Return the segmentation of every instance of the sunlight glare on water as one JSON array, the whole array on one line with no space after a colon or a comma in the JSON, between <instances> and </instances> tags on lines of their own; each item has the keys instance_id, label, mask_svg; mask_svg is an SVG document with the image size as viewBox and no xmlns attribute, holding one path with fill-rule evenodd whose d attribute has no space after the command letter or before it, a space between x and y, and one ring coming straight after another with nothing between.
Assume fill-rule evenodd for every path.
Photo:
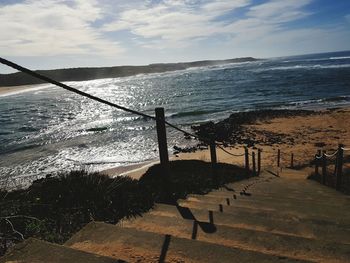
<instances>
[{"instance_id":1,"label":"sunlight glare on water","mask_svg":"<svg viewBox=\"0 0 350 263\"><path fill-rule=\"evenodd\" d=\"M165 108L167 120L185 129L190 130L190 125L210 120L217 121L227 117L234 112L272 108L323 108L350 105L350 52L337 53L294 57L189 69L181 71L77 82L66 83L83 91L112 102L154 116L154 108L161 106ZM115 109L50 85L46 87L29 92L0 97L0 175L2 179L9 177L20 182L27 182L50 173L78 169L100 170L112 167L149 160L157 157L157 147L155 125L154 121ZM169 151L175 145L196 144L196 142L184 140L184 136L169 128L168 133L168 141Z\"/></svg>"}]
</instances>

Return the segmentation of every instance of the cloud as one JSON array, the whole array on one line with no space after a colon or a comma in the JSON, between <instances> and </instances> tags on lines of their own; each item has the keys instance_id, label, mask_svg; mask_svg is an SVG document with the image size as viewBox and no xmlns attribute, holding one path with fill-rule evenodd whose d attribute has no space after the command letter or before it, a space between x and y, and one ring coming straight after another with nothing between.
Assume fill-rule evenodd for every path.
<instances>
[{"instance_id":1,"label":"cloud","mask_svg":"<svg viewBox=\"0 0 350 263\"><path fill-rule=\"evenodd\" d=\"M221 31L232 34L232 39L237 43L243 43L248 41L259 40L266 37L273 36L280 32L288 33L289 29L285 26L290 22L303 18L304 18L310 14L302 10L308 4L312 2L312 0L301 0L297 1L293 0L285 0L283 1L271 0L259 5L251 6L246 13L246 18L241 19L225 26Z\"/></svg>"},{"instance_id":2,"label":"cloud","mask_svg":"<svg viewBox=\"0 0 350 263\"><path fill-rule=\"evenodd\" d=\"M3 5L0 9L0 53L15 56L48 56L78 54L92 54L108 55L121 53L123 50L118 42L107 39L95 28L91 25L96 21L103 18L103 11L99 6L97 2L93 0L73 0L69 1L59 0L28 0L15 4Z\"/></svg>"},{"instance_id":3,"label":"cloud","mask_svg":"<svg viewBox=\"0 0 350 263\"><path fill-rule=\"evenodd\" d=\"M346 21L349 23L350 23L350 14L349 14L345 16Z\"/></svg>"},{"instance_id":4,"label":"cloud","mask_svg":"<svg viewBox=\"0 0 350 263\"><path fill-rule=\"evenodd\" d=\"M155 4L149 4L135 9L123 11L118 18L103 27L104 31L112 31L129 30L136 36L148 39L159 39L163 40L163 44L171 45L177 42L181 42L205 38L215 35L221 32L221 28L225 25L225 22L216 20L227 13L246 6L252 2L248 0L240 0L232 1L227 0L205 1L188 1L184 0L180 1L168 0Z\"/></svg>"},{"instance_id":5,"label":"cloud","mask_svg":"<svg viewBox=\"0 0 350 263\"><path fill-rule=\"evenodd\" d=\"M311 13L303 11L305 7L314 0L285 0L281 1L277 0L272 0L256 5L250 0L217 0L213 1L177 0L166 0L155 3L150 2L140 7L127 10L121 12L118 17L111 22L103 26L103 30L107 32L116 32L125 30L144 40L137 43L146 42L142 47L165 48L182 47L198 45L199 41L211 40L221 38L228 39L232 39L237 43L242 43L258 39L263 36L287 29L283 26L293 21L307 17Z\"/></svg>"},{"instance_id":6,"label":"cloud","mask_svg":"<svg viewBox=\"0 0 350 263\"><path fill-rule=\"evenodd\" d=\"M291 0L282 0L284 1L276 0L272 0L262 4L251 7L247 15L250 17L259 18L271 23L282 23L292 21L305 17L310 14L302 10L302 8L311 3L314 0L297 0L299 1Z\"/></svg>"},{"instance_id":7,"label":"cloud","mask_svg":"<svg viewBox=\"0 0 350 263\"><path fill-rule=\"evenodd\" d=\"M316 10L310 10L311 4L321 0L132 0L22 0L12 1L6 0L0 2L0 54L21 57L36 56L36 61L40 61L42 57L58 61L55 65L65 63L67 58L85 63L111 65L131 62L135 64L210 58L224 58L236 56L270 56L300 52L305 53L306 47L318 50L328 48L333 51L332 46L345 50L349 34L350 15L342 16L333 24L329 24L327 18ZM304 20L312 23L303 24ZM59 59L65 58L64 62Z\"/></svg>"}]
</instances>

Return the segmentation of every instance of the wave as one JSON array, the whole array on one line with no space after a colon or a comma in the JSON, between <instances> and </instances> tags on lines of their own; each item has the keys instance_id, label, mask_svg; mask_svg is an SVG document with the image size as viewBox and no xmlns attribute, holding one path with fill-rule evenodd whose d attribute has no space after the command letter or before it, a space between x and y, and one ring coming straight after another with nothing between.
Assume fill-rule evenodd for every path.
<instances>
[{"instance_id":1,"label":"wave","mask_svg":"<svg viewBox=\"0 0 350 263\"><path fill-rule=\"evenodd\" d=\"M350 102L350 96L338 96L336 97L325 98L319 99L313 99L309 100L297 101L289 103L289 105L299 106L311 104L320 104L325 103L325 104L329 103L342 102Z\"/></svg>"},{"instance_id":2,"label":"wave","mask_svg":"<svg viewBox=\"0 0 350 263\"><path fill-rule=\"evenodd\" d=\"M179 117L196 116L208 114L215 113L219 112L216 110L193 110L195 111L180 112L172 114L169 115L170 118Z\"/></svg>"},{"instance_id":3,"label":"wave","mask_svg":"<svg viewBox=\"0 0 350 263\"><path fill-rule=\"evenodd\" d=\"M261 69L253 70L252 71L257 72L272 71L285 70L289 70L308 69L329 69L346 68L350 68L350 64L346 64L330 65L322 65L316 64L318 65L302 65L286 66L274 67Z\"/></svg>"},{"instance_id":4,"label":"wave","mask_svg":"<svg viewBox=\"0 0 350 263\"><path fill-rule=\"evenodd\" d=\"M328 59L333 60L337 60L350 59L350 56L341 56L339 57L331 57Z\"/></svg>"}]
</instances>

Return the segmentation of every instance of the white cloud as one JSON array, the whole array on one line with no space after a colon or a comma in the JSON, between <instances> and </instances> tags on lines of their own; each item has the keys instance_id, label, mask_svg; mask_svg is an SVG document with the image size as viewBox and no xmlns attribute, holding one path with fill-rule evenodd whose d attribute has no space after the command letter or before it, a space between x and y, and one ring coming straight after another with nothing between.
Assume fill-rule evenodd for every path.
<instances>
[{"instance_id":1,"label":"white cloud","mask_svg":"<svg viewBox=\"0 0 350 263\"><path fill-rule=\"evenodd\" d=\"M121 12L118 18L103 26L103 30L108 31L118 31L125 30L129 31L138 37L147 41L142 47L165 48L172 48L178 46L182 48L186 46L196 45L198 41L212 38L223 37L226 39L232 39L237 43L244 43L248 41L256 40L262 37L285 29L283 26L290 22L306 17L311 14L304 11L304 7L314 0L270 0L258 5L253 5L253 1L249 0L217 0L213 1L187 0L165 0L156 4L148 3L140 7L127 10ZM240 18L233 13L225 17L229 12L233 12L241 7Z\"/></svg>"},{"instance_id":2,"label":"white cloud","mask_svg":"<svg viewBox=\"0 0 350 263\"><path fill-rule=\"evenodd\" d=\"M282 0L284 1L276 0L271 0L263 4L258 5L251 7L247 15L251 17L262 19L266 21L275 22L286 22L291 21L302 18L309 14L301 9L310 3L314 0Z\"/></svg>"},{"instance_id":3,"label":"white cloud","mask_svg":"<svg viewBox=\"0 0 350 263\"><path fill-rule=\"evenodd\" d=\"M74 54L92 54L90 53L105 55L117 54L123 51L119 43L103 38L103 35L90 25L98 19L103 18L103 12L95 0L73 0L69 1L57 0L47 0L45 1L29 0L15 4L1 6L0 11L0 53L15 56L48 56Z\"/></svg>"},{"instance_id":4,"label":"white cloud","mask_svg":"<svg viewBox=\"0 0 350 263\"><path fill-rule=\"evenodd\" d=\"M345 16L345 19L348 20L346 21L350 23L350 14L349 14Z\"/></svg>"},{"instance_id":5,"label":"white cloud","mask_svg":"<svg viewBox=\"0 0 350 263\"><path fill-rule=\"evenodd\" d=\"M297 1L293 0L286 0L282 1L276 0L271 0L259 5L250 6L246 13L246 18L241 19L225 26L222 30L227 33L231 31L232 38L232 42L235 46L240 45L251 45L251 42L260 43L265 39L274 39L275 41L284 42L284 37L289 35L294 36L299 32L301 36L305 37L302 30L293 30L288 27L290 22L292 22L310 15L310 13L303 11L304 7L312 2L314 0L301 0Z\"/></svg>"},{"instance_id":6,"label":"white cloud","mask_svg":"<svg viewBox=\"0 0 350 263\"><path fill-rule=\"evenodd\" d=\"M88 63L101 65L105 63L111 65L130 62L135 64L210 58L223 58L239 56L271 56L284 53L288 54L300 52L305 54L307 47L314 47L315 51L333 46L343 50L348 42L349 28L346 21L350 22L350 14L340 18L343 24L332 25L306 26L302 28L295 21L317 15L317 11L309 11L308 4L318 0L264 0L256 4L257 0L107 0L18 0L18 4L8 4L0 3L0 54L8 56L36 56L36 61L43 57L48 60L65 58L57 64L64 64L67 58Z\"/></svg>"},{"instance_id":7,"label":"white cloud","mask_svg":"<svg viewBox=\"0 0 350 263\"><path fill-rule=\"evenodd\" d=\"M231 1L227 0L205 1L189 1L183 0L181 1L169 0L157 4L145 5L143 7L125 11L120 14L119 18L104 26L104 31L110 31L129 30L134 34L140 37L150 39L155 38L163 40L163 46L174 45L175 41L182 44L187 41L209 37L219 33L224 25L223 21L215 20L226 13L251 4L251 0L243 0Z\"/></svg>"}]
</instances>

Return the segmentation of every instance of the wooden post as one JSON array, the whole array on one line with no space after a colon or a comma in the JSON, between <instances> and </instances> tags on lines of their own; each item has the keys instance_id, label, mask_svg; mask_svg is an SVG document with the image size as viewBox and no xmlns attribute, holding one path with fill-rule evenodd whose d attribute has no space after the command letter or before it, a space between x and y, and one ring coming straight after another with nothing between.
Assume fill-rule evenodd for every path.
<instances>
[{"instance_id":1,"label":"wooden post","mask_svg":"<svg viewBox=\"0 0 350 263\"><path fill-rule=\"evenodd\" d=\"M280 149L278 149L277 156L277 167L280 167Z\"/></svg>"},{"instance_id":2,"label":"wooden post","mask_svg":"<svg viewBox=\"0 0 350 263\"><path fill-rule=\"evenodd\" d=\"M253 175L256 176L257 175L256 170L256 164L255 157L255 153L253 150L252 155L252 163Z\"/></svg>"},{"instance_id":3,"label":"wooden post","mask_svg":"<svg viewBox=\"0 0 350 263\"><path fill-rule=\"evenodd\" d=\"M165 167L168 165L169 161L167 143L166 132L165 121L164 108L157 108L155 109L156 119L156 123L157 133L159 152L160 158L160 162L163 167Z\"/></svg>"},{"instance_id":4,"label":"wooden post","mask_svg":"<svg viewBox=\"0 0 350 263\"><path fill-rule=\"evenodd\" d=\"M258 175L260 175L261 169L261 149L258 149Z\"/></svg>"},{"instance_id":5,"label":"wooden post","mask_svg":"<svg viewBox=\"0 0 350 263\"><path fill-rule=\"evenodd\" d=\"M343 161L343 157L344 153L342 147L343 149L343 145L341 144L339 144L338 149L337 159L336 166L337 164L336 173L336 190L340 190L342 185L342 177Z\"/></svg>"},{"instance_id":6,"label":"wooden post","mask_svg":"<svg viewBox=\"0 0 350 263\"><path fill-rule=\"evenodd\" d=\"M291 162L290 166L293 170L294 166L294 155L295 154L291 153Z\"/></svg>"},{"instance_id":7,"label":"wooden post","mask_svg":"<svg viewBox=\"0 0 350 263\"><path fill-rule=\"evenodd\" d=\"M318 175L319 173L319 169L320 159L316 158L317 157L321 158L319 157L321 157L321 150L318 150L317 154L315 155L315 175Z\"/></svg>"},{"instance_id":8,"label":"wooden post","mask_svg":"<svg viewBox=\"0 0 350 263\"><path fill-rule=\"evenodd\" d=\"M212 173L213 181L214 185L218 186L219 182L218 183L217 170L217 160L216 149L216 145L214 140L213 139L210 143L209 147L210 147L211 162L212 166Z\"/></svg>"},{"instance_id":9,"label":"wooden post","mask_svg":"<svg viewBox=\"0 0 350 263\"><path fill-rule=\"evenodd\" d=\"M249 154L248 149L249 148L245 147L245 165L246 175L249 176Z\"/></svg>"},{"instance_id":10,"label":"wooden post","mask_svg":"<svg viewBox=\"0 0 350 263\"><path fill-rule=\"evenodd\" d=\"M327 161L326 157L327 158L325 154L326 154L326 151L323 151L322 158L322 184L326 185L324 184L326 184L327 168Z\"/></svg>"},{"instance_id":11,"label":"wooden post","mask_svg":"<svg viewBox=\"0 0 350 263\"><path fill-rule=\"evenodd\" d=\"M216 147L215 141L211 141L210 146L211 164L212 162L213 167L216 166L217 162Z\"/></svg>"}]
</instances>

